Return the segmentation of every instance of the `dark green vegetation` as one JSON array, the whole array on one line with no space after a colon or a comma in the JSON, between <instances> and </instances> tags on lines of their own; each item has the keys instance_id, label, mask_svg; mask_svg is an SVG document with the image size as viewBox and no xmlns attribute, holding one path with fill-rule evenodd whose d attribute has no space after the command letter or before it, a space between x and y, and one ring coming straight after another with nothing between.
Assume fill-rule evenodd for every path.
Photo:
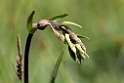
<instances>
[{"instance_id":1,"label":"dark green vegetation","mask_svg":"<svg viewBox=\"0 0 124 83\"><path fill-rule=\"evenodd\" d=\"M81 39L85 45L87 49L87 53L89 54L90 58L83 61L81 65L77 64L71 59L69 54L67 50L67 46L62 45L52 32L48 26L45 31L38 31L34 34L30 51L29 74L30 74L29 78L31 83L48 83L49 81L56 62L62 50L65 49L63 59L58 72L56 83L124 83L124 47L123 43L124 39L123 35L124 35L124 0L60 0L54 0L54 2L50 0L41 1L39 0L16 0L6 1L1 0L0 3L0 83L18 83L20 82L16 75L13 67L12 62L16 65L17 47L16 43L17 38L17 34L20 34L21 38L23 55L24 54L25 40L27 36L28 32L26 28L26 24L27 18L32 10L36 11L33 22L36 22L41 19L46 18L65 13L69 14L69 16L64 18L59 21L60 23L65 20L73 21L83 26L82 29L71 26L69 27L75 32L84 35L89 36L90 40Z\"/></svg>"}]
</instances>

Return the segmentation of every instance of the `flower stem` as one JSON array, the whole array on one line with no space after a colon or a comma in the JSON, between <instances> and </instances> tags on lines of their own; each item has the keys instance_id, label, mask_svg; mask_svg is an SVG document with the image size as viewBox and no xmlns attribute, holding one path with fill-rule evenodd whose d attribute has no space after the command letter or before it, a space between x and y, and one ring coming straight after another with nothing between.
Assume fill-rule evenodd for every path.
<instances>
[{"instance_id":1,"label":"flower stem","mask_svg":"<svg viewBox=\"0 0 124 83\"><path fill-rule=\"evenodd\" d=\"M24 61L24 83L29 83L28 74L28 63L29 53L30 45L33 34L31 34L29 33L27 38L25 48Z\"/></svg>"}]
</instances>

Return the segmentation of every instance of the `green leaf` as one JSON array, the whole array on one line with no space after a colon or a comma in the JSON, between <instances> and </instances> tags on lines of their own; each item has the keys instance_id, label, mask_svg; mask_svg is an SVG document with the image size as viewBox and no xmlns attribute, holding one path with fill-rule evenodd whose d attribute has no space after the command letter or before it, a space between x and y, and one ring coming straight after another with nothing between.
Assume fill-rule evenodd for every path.
<instances>
[{"instance_id":1,"label":"green leaf","mask_svg":"<svg viewBox=\"0 0 124 83\"><path fill-rule=\"evenodd\" d=\"M58 15L47 19L50 20L57 21L58 19L63 18L69 15L67 14L61 14L63 15Z\"/></svg>"},{"instance_id":2,"label":"green leaf","mask_svg":"<svg viewBox=\"0 0 124 83\"><path fill-rule=\"evenodd\" d=\"M55 83L55 81L58 71L60 65L63 57L63 53L65 52L62 51L58 59L54 68L54 69L53 73L51 77L50 83Z\"/></svg>"},{"instance_id":3,"label":"green leaf","mask_svg":"<svg viewBox=\"0 0 124 83\"><path fill-rule=\"evenodd\" d=\"M74 22L68 21L64 21L62 24L72 25L77 27L82 28L82 26Z\"/></svg>"},{"instance_id":4,"label":"green leaf","mask_svg":"<svg viewBox=\"0 0 124 83\"><path fill-rule=\"evenodd\" d=\"M28 18L27 21L27 28L29 33L32 34L33 34L35 30L32 29L32 22L33 16L35 12L36 11L32 11L32 12Z\"/></svg>"},{"instance_id":5,"label":"green leaf","mask_svg":"<svg viewBox=\"0 0 124 83\"><path fill-rule=\"evenodd\" d=\"M84 38L89 40L91 39L85 36L83 36L79 34L77 34L77 37L82 38Z\"/></svg>"}]
</instances>

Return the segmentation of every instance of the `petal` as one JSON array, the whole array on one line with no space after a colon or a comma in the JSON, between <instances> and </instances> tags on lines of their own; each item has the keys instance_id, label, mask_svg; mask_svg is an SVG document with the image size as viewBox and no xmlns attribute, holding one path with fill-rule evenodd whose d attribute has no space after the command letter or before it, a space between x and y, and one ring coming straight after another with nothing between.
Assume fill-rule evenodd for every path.
<instances>
[{"instance_id":1,"label":"petal","mask_svg":"<svg viewBox=\"0 0 124 83\"><path fill-rule=\"evenodd\" d=\"M75 61L76 61L76 56L74 52L73 52L69 46L68 45L68 50L72 59Z\"/></svg>"},{"instance_id":2,"label":"petal","mask_svg":"<svg viewBox=\"0 0 124 83\"><path fill-rule=\"evenodd\" d=\"M84 38L89 40L91 39L87 37L79 34L77 34L77 37L80 38Z\"/></svg>"},{"instance_id":3,"label":"petal","mask_svg":"<svg viewBox=\"0 0 124 83\"><path fill-rule=\"evenodd\" d=\"M81 64L81 60L80 51L77 49L76 53L77 57L76 55L77 61L75 62L79 62L77 63Z\"/></svg>"},{"instance_id":4,"label":"petal","mask_svg":"<svg viewBox=\"0 0 124 83\"><path fill-rule=\"evenodd\" d=\"M80 44L75 44L76 48L83 54L84 54L84 50L81 48Z\"/></svg>"},{"instance_id":5,"label":"petal","mask_svg":"<svg viewBox=\"0 0 124 83\"><path fill-rule=\"evenodd\" d=\"M84 58L85 59L84 55L88 56L86 57L89 58L88 54L83 50L80 44L75 44L76 48L81 52L82 60Z\"/></svg>"},{"instance_id":6,"label":"petal","mask_svg":"<svg viewBox=\"0 0 124 83\"><path fill-rule=\"evenodd\" d=\"M80 52L80 56L84 61L86 59L85 55Z\"/></svg>"},{"instance_id":7,"label":"petal","mask_svg":"<svg viewBox=\"0 0 124 83\"><path fill-rule=\"evenodd\" d=\"M75 45L71 42L69 35L70 34L65 33L65 38L66 42L72 51L76 54L76 49Z\"/></svg>"},{"instance_id":8,"label":"petal","mask_svg":"<svg viewBox=\"0 0 124 83\"><path fill-rule=\"evenodd\" d=\"M65 39L64 35L60 34L53 26L50 22L49 24L54 34L65 44Z\"/></svg>"},{"instance_id":9,"label":"petal","mask_svg":"<svg viewBox=\"0 0 124 83\"><path fill-rule=\"evenodd\" d=\"M85 57L86 55L88 59L89 57L89 56L85 51L84 55L85 53Z\"/></svg>"},{"instance_id":10,"label":"petal","mask_svg":"<svg viewBox=\"0 0 124 83\"><path fill-rule=\"evenodd\" d=\"M81 47L84 51L85 52L86 52L86 48L84 44L81 42L79 42L79 43Z\"/></svg>"}]
</instances>

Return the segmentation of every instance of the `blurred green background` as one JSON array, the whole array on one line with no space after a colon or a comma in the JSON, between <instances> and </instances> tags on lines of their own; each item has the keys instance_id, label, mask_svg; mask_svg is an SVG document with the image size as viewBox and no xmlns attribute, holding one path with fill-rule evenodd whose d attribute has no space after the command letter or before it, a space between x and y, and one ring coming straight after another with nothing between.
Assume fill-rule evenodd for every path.
<instances>
[{"instance_id":1,"label":"blurred green background","mask_svg":"<svg viewBox=\"0 0 124 83\"><path fill-rule=\"evenodd\" d=\"M23 54L24 54L24 50L26 39L28 32L26 28L26 22L27 18L34 9L36 13L35 13L34 17L33 22L37 22L41 19L43 19L57 15L66 13L70 15L64 18L59 21L60 23L65 20L75 22L83 26L82 30L73 26L70 26L75 33L81 34L89 37L91 40L81 39L87 48L87 52L90 58L83 61L81 65L72 60L67 50L67 46L62 44L55 36L51 30L49 26L43 31L37 31L34 36L32 42L30 52L30 58L29 73L30 83L49 83L51 75L55 65L55 63L61 52L64 48L64 57L60 67L56 81L56 83L124 83L124 36L123 38L124 32L124 0L0 0L0 83L21 83L17 77L13 68L12 61L16 68L17 44L17 34L20 34Z\"/></svg>"}]
</instances>

